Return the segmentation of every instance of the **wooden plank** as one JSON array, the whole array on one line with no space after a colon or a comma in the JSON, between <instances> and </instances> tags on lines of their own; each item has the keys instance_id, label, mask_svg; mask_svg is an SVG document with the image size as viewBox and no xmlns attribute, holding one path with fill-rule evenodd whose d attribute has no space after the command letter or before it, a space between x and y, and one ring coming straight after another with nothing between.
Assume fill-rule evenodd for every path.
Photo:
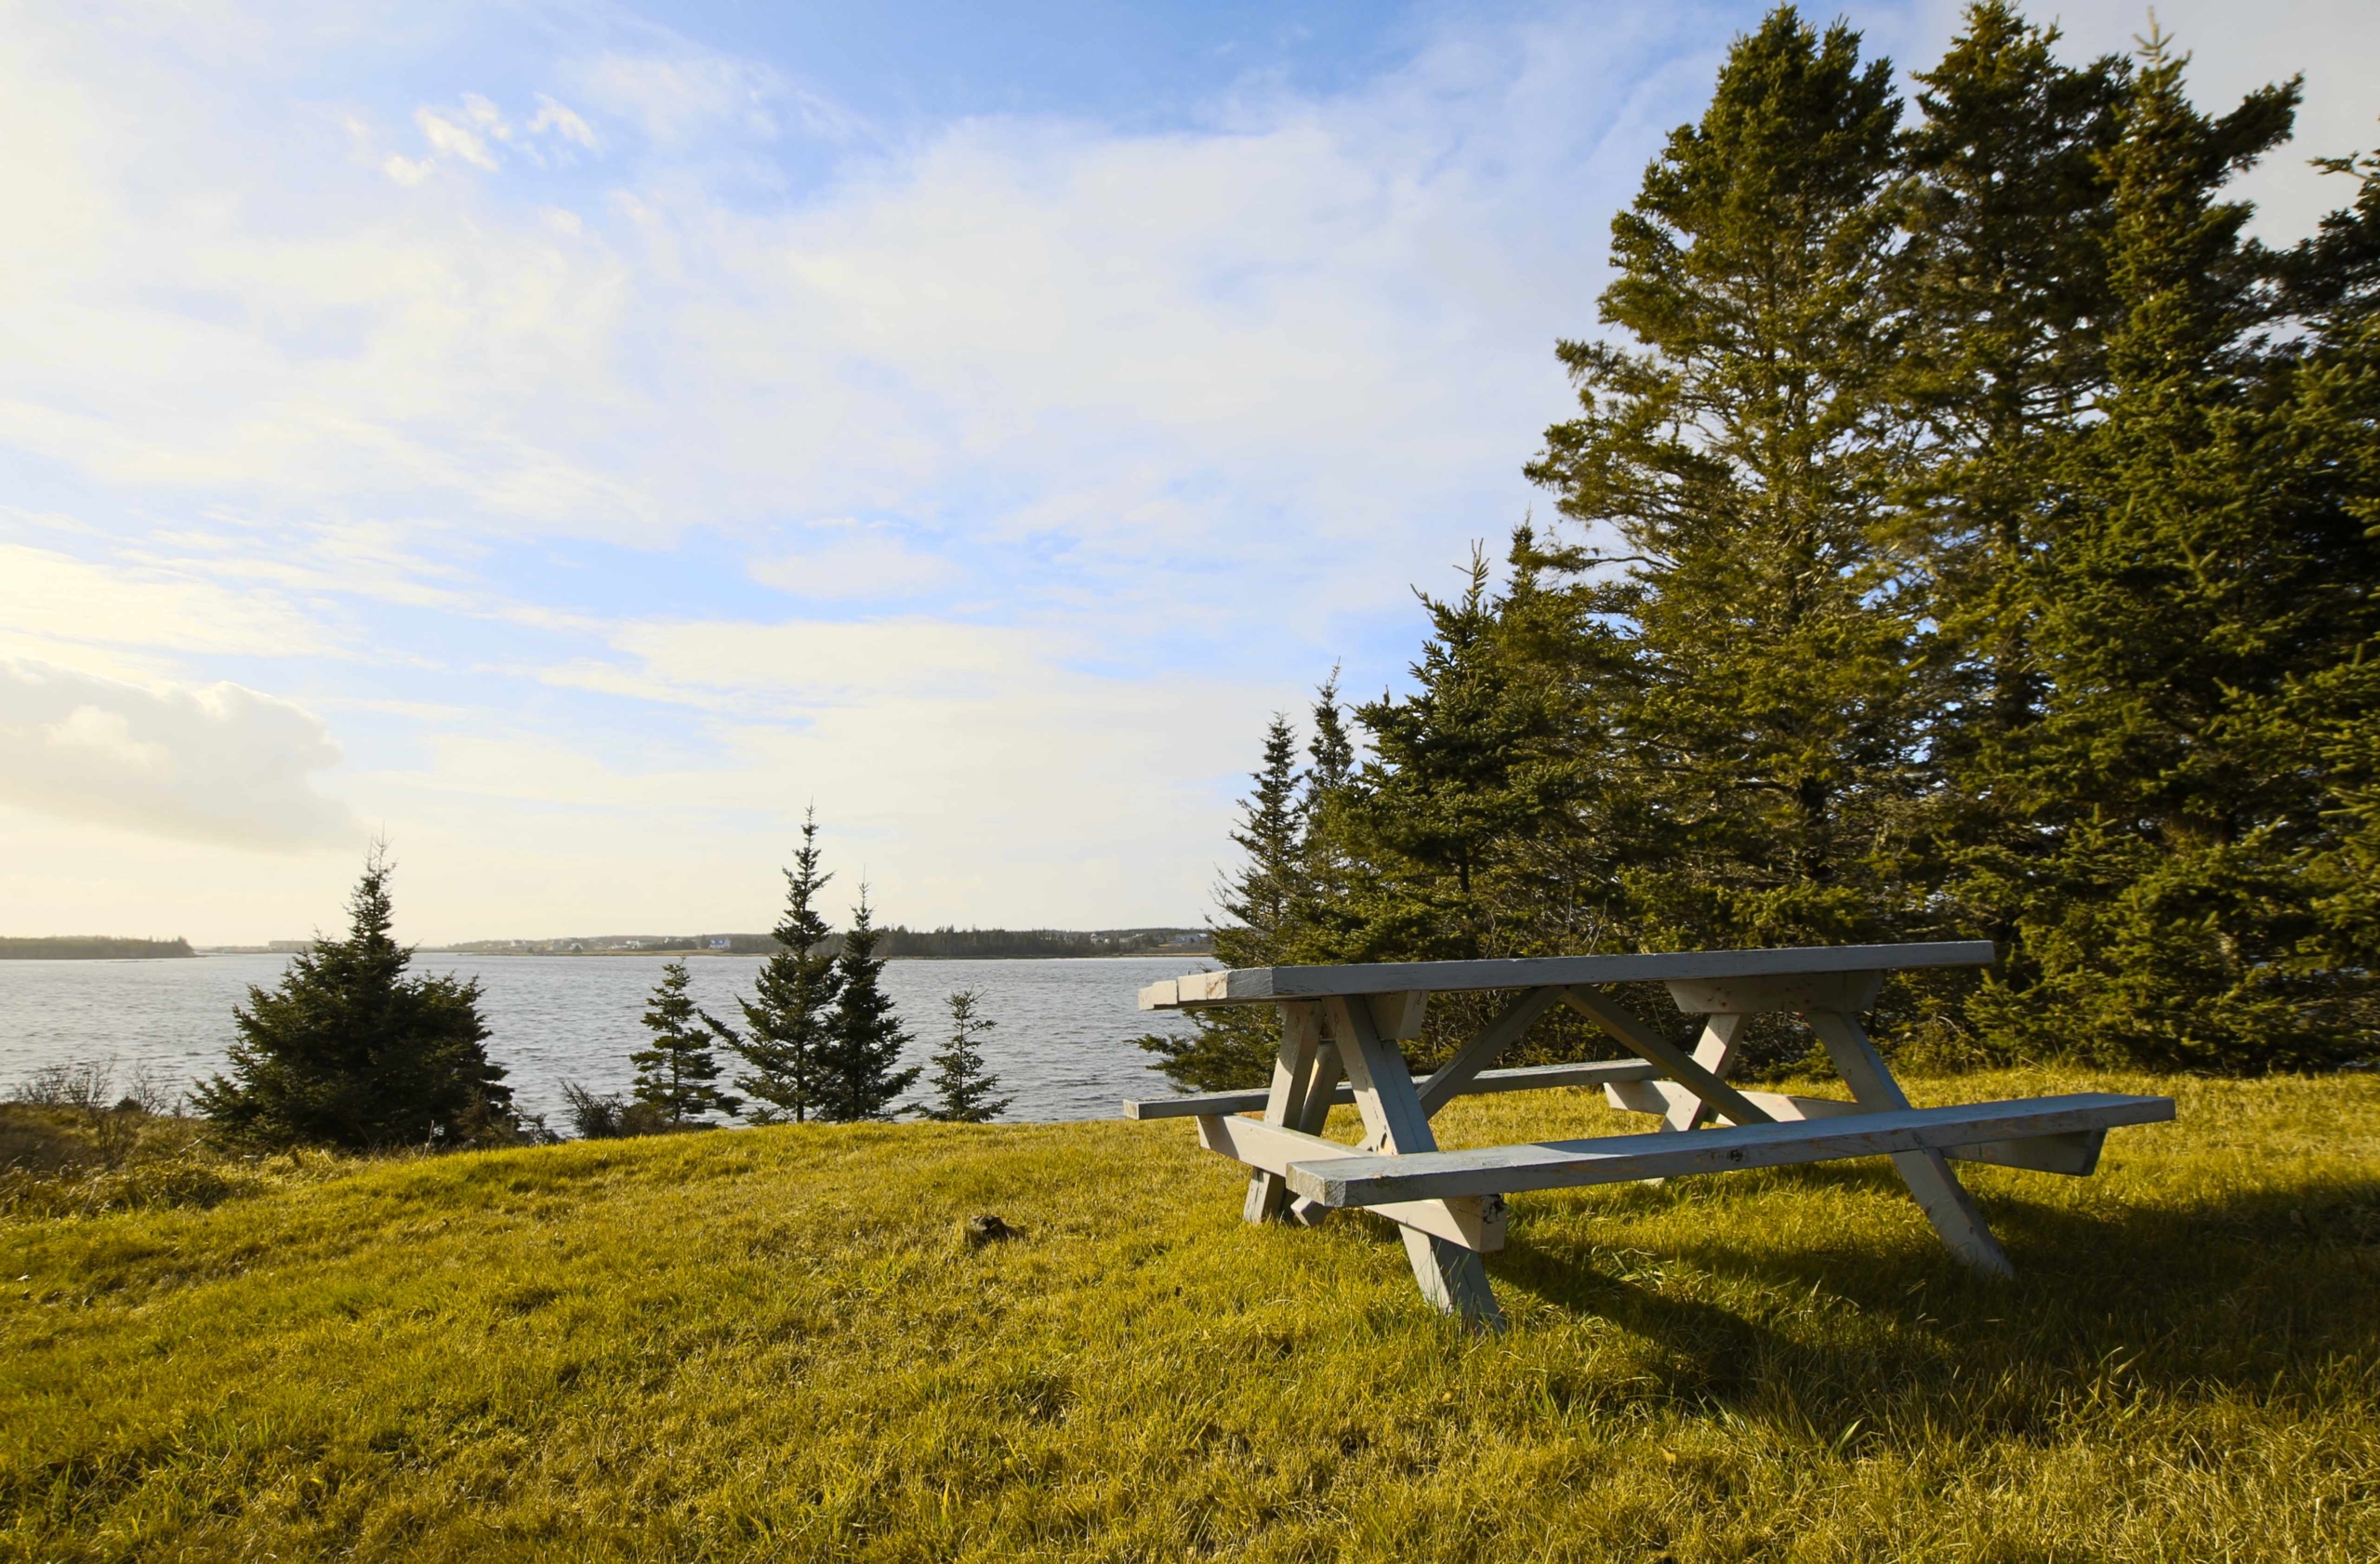
<instances>
[{"instance_id":1,"label":"wooden plank","mask_svg":"<svg viewBox=\"0 0 2380 1564\"><path fill-rule=\"evenodd\" d=\"M1690 1015L1720 1013L1760 1014L1779 1011L1805 1012L1818 1009L1847 1014L1861 1014L1871 1008L1884 974L1879 970L1671 981L1666 985L1678 1010Z\"/></svg>"},{"instance_id":2,"label":"wooden plank","mask_svg":"<svg viewBox=\"0 0 2380 1564\"><path fill-rule=\"evenodd\" d=\"M2105 1130L2010 1139L1949 1147L1944 1154L1950 1160L1979 1162L2071 1176L2086 1176L2094 1172L2105 1139ZM1682 1107L1700 1107L1700 1098L1673 1081L1631 1080L1606 1085L1606 1101L1615 1108L1669 1116ZM1743 1094L1778 1122L1795 1122L1870 1111L1854 1102L1745 1090Z\"/></svg>"},{"instance_id":3,"label":"wooden plank","mask_svg":"<svg viewBox=\"0 0 2380 1564\"><path fill-rule=\"evenodd\" d=\"M1291 1127L1308 1133L1318 1134L1326 1123L1330 1108L1342 1098L1352 1105L1354 1093L1346 1083L1336 1043L1325 1041L1316 1051L1313 1078L1296 1118L1289 1121Z\"/></svg>"},{"instance_id":4,"label":"wooden plank","mask_svg":"<svg viewBox=\"0 0 2380 1564\"><path fill-rule=\"evenodd\" d=\"M1369 996L1367 1001L1376 1027L1382 1039L1395 1040L1412 1040L1421 1036L1429 993L1425 990L1408 990Z\"/></svg>"},{"instance_id":5,"label":"wooden plank","mask_svg":"<svg viewBox=\"0 0 2380 1564\"><path fill-rule=\"evenodd\" d=\"M1989 965L1996 957L1989 941L1950 941L1858 947L1828 947L1453 961L1250 968L1195 974L1177 980L1177 995L1170 1002L1150 997L1156 989L1144 990L1144 1008L1421 991L1440 992L1739 977L1796 974L1885 971L1922 967Z\"/></svg>"},{"instance_id":6,"label":"wooden plank","mask_svg":"<svg viewBox=\"0 0 2380 1564\"><path fill-rule=\"evenodd\" d=\"M1940 1144L1897 1152L1894 1162L1909 1189L1946 1245L1962 1262L1989 1274L2013 1277L2013 1267L1977 1205L1950 1168ZM1874 1110L1907 1111L1909 1102L1862 1029L1849 1014L1811 1010L1803 1018L1818 1036L1859 1105ZM1952 1145L2006 1138L1999 1135L1977 1135ZM2062 1128L2083 1129L2105 1126L2081 1124Z\"/></svg>"},{"instance_id":7,"label":"wooden plank","mask_svg":"<svg viewBox=\"0 0 2380 1564\"><path fill-rule=\"evenodd\" d=\"M1368 1147L1388 1153L1435 1150L1435 1140L1400 1053L1379 1036L1366 1005L1335 997L1326 1002L1329 1023L1368 1133Z\"/></svg>"},{"instance_id":8,"label":"wooden plank","mask_svg":"<svg viewBox=\"0 0 2380 1564\"><path fill-rule=\"evenodd\" d=\"M1516 996L1501 1013L1417 1088L1424 1114L1432 1117L1454 1097L1464 1093L1477 1076L1527 1031L1529 1026L1559 999L1559 990L1536 989Z\"/></svg>"},{"instance_id":9,"label":"wooden plank","mask_svg":"<svg viewBox=\"0 0 2380 1564\"><path fill-rule=\"evenodd\" d=\"M1737 1060L1736 1040L1747 1016L1741 1013L1718 1013L1706 1014L1704 1028L1693 1054L1694 1062L1722 1082L1727 1080ZM1673 1104L1664 1120L1669 1128L1681 1131L1692 1129L1712 1116L1711 1105L1693 1093L1694 1104ZM1745 1099L1759 1107L1757 1099L1745 1093Z\"/></svg>"},{"instance_id":10,"label":"wooden plank","mask_svg":"<svg viewBox=\"0 0 2380 1564\"><path fill-rule=\"evenodd\" d=\"M1966 1145L1946 1149L1945 1155L1951 1160L1985 1163L2069 1176L2087 1176L2095 1171L2106 1138L2104 1129L2059 1134L2021 1137Z\"/></svg>"},{"instance_id":11,"label":"wooden plank","mask_svg":"<svg viewBox=\"0 0 2380 1564\"><path fill-rule=\"evenodd\" d=\"M1593 1020L1622 1044L1660 1067L1668 1076L1689 1088L1714 1109L1739 1124L1766 1121L1768 1117L1706 1067L1659 1036L1613 1001L1591 989L1574 987L1564 990L1564 1001Z\"/></svg>"},{"instance_id":12,"label":"wooden plank","mask_svg":"<svg viewBox=\"0 0 2380 1564\"><path fill-rule=\"evenodd\" d=\"M1259 1120L1231 1116L1206 1116L1197 1120L1201 1146L1236 1160L1270 1176L1282 1176L1294 1162L1364 1156L1363 1149ZM1399 1225L1445 1239L1474 1252L1494 1253L1505 1247L1507 1208L1501 1196L1389 1202L1363 1208Z\"/></svg>"},{"instance_id":13,"label":"wooden plank","mask_svg":"<svg viewBox=\"0 0 2380 1564\"><path fill-rule=\"evenodd\" d=\"M1284 1002L1278 1006L1282 1032L1263 1113L1265 1122L1281 1126L1302 1123L1305 1094L1313 1086L1314 1063L1321 1043L1321 1008L1310 1002ZM1243 1219L1256 1223L1279 1219L1288 1202L1289 1192L1278 1171L1259 1171L1251 1174L1244 1201Z\"/></svg>"},{"instance_id":14,"label":"wooden plank","mask_svg":"<svg viewBox=\"0 0 2380 1564\"><path fill-rule=\"evenodd\" d=\"M1701 1098L1675 1081L1658 1080L1615 1082L1605 1087L1606 1102L1615 1108L1669 1117L1680 1109L1702 1107ZM1805 1097L1745 1089L1742 1096L1767 1114L1772 1122L1790 1122L1870 1111L1855 1102Z\"/></svg>"},{"instance_id":15,"label":"wooden plank","mask_svg":"<svg viewBox=\"0 0 2380 1564\"><path fill-rule=\"evenodd\" d=\"M1317 1050L1313 1082L1302 1106L1300 1117L1290 1127L1318 1138L1336 1099L1342 1095L1352 1104L1354 1092L1345 1083L1336 1041L1327 1041ZM1329 1213L1316 1202L1293 1194L1283 1219L1302 1226L1316 1226ZM1496 1242L1502 1242L1500 1227Z\"/></svg>"},{"instance_id":16,"label":"wooden plank","mask_svg":"<svg viewBox=\"0 0 2380 1564\"><path fill-rule=\"evenodd\" d=\"M1368 1155L1294 1162L1287 1172L1291 1189L1331 1207L1574 1186L1933 1149L1946 1146L2168 1120L2175 1115L2172 1099L2087 1093L2063 1096L1870 1113L1796 1123L1760 1123L1680 1134L1669 1132L1401 1156Z\"/></svg>"},{"instance_id":17,"label":"wooden plank","mask_svg":"<svg viewBox=\"0 0 2380 1564\"><path fill-rule=\"evenodd\" d=\"M1330 1028L1369 1134L1368 1148L1393 1156L1435 1151L1435 1139L1404 1060L1395 1044L1380 1038L1366 1004L1333 997L1327 1009ZM1493 1331L1503 1322L1478 1253L1443 1237L1405 1225L1401 1230L1409 1263L1425 1299L1435 1307Z\"/></svg>"},{"instance_id":18,"label":"wooden plank","mask_svg":"<svg viewBox=\"0 0 2380 1564\"><path fill-rule=\"evenodd\" d=\"M1188 974L1175 979L1163 980L1144 987L1138 992L1138 1008L1142 1010L1170 1009L1225 998L1230 992L1230 974L1224 970Z\"/></svg>"},{"instance_id":19,"label":"wooden plank","mask_svg":"<svg viewBox=\"0 0 2380 1564\"><path fill-rule=\"evenodd\" d=\"M1481 1071L1461 1086L1455 1096L1566 1088L1590 1088L1653 1079L1659 1067L1639 1059L1593 1061ZM1151 1099L1126 1099L1122 1105L1122 1117L1137 1121L1262 1111L1269 1100L1267 1092L1251 1090ZM1319 1102L1326 1113L1329 1106L1352 1106L1355 1101L1352 1087L1340 1082L1324 1097L1308 1098L1309 1103ZM1416 1092L1426 1093L1430 1082L1426 1080Z\"/></svg>"}]
</instances>

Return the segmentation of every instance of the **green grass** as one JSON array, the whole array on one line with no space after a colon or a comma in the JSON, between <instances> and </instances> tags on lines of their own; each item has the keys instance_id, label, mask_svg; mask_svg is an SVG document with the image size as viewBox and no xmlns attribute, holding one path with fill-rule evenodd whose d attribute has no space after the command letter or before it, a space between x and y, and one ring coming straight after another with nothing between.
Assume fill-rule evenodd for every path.
<instances>
[{"instance_id":1,"label":"green grass","mask_svg":"<svg viewBox=\"0 0 2380 1564\"><path fill-rule=\"evenodd\" d=\"M0 1555L29 1558L1313 1558L2373 1560L2380 1546L2380 1080L2165 1081L2040 1072L1914 1082L1921 1103L2104 1087L2176 1094L2179 1123L2115 1132L2098 1175L2082 1181L1986 1168L1968 1174L2023 1274L2013 1285L1969 1278L1947 1260L1882 1161L1516 1198L1511 1247L1488 1266L1513 1328L1476 1339L1423 1309L1390 1229L1351 1215L1314 1232L1245 1227L1234 1168L1196 1149L1188 1124L786 1129L470 1155L254 1177L220 1205L0 1221ZM1440 1120L1448 1145L1643 1127L1579 1093L1466 1100ZM1022 1240L968 1251L957 1229L980 1211L1022 1226Z\"/></svg>"}]
</instances>

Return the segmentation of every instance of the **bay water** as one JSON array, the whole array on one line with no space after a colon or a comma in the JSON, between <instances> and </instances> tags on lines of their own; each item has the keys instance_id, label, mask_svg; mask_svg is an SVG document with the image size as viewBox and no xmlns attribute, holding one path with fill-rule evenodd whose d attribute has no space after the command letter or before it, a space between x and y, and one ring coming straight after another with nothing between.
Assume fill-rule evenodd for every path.
<instances>
[{"instance_id":1,"label":"bay water","mask_svg":"<svg viewBox=\"0 0 2380 1564\"><path fill-rule=\"evenodd\" d=\"M1176 1013L1140 1013L1135 1003L1141 986L1213 965L1197 956L985 961L894 960L885 967L884 985L913 1040L904 1063L924 1065L947 1034L946 996L968 987L980 994L979 1014L997 1023L978 1045L1012 1103L1002 1118L1016 1121L1113 1117L1122 1098L1168 1095L1172 1090L1132 1040L1148 1033L1181 1034L1188 1026ZM232 954L155 961L0 961L0 1093L47 1067L112 1061L120 1081L139 1065L174 1093L225 1067L225 1050L236 1036L231 1013L252 985L271 987L286 967L287 955ZM489 1057L507 1068L518 1107L568 1133L560 1087L565 1079L601 1093L624 1092L634 1073L628 1056L651 1036L638 1019L668 956L484 956L421 952L415 972L451 973L481 982ZM760 957L708 956L688 960L694 998L715 1016L741 1029L736 996L750 996Z\"/></svg>"}]
</instances>

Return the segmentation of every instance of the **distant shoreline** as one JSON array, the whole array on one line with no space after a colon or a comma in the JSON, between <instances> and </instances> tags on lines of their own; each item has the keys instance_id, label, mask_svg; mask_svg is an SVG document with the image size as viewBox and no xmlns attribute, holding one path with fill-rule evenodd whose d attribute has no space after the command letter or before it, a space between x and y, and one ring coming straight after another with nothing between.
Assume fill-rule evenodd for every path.
<instances>
[{"instance_id":1,"label":"distant shoreline","mask_svg":"<svg viewBox=\"0 0 2380 1564\"><path fill-rule=\"evenodd\" d=\"M762 952L722 950L608 949L570 952L533 951L500 951L427 945L414 948L420 956L466 956L509 960L575 960L667 957L673 959L752 958ZM1212 949L1159 949L1109 952L1061 952L987 955L945 955L901 954L884 958L889 961L1025 961L1139 960L1173 958L1212 960ZM191 953L202 957L245 955L297 954L297 950L252 947L200 947Z\"/></svg>"},{"instance_id":2,"label":"distant shoreline","mask_svg":"<svg viewBox=\"0 0 2380 1564\"><path fill-rule=\"evenodd\" d=\"M200 953L184 939L160 940L91 935L20 937L0 935L0 960L100 961L112 960L175 960L194 958Z\"/></svg>"},{"instance_id":3,"label":"distant shoreline","mask_svg":"<svg viewBox=\"0 0 2380 1564\"><path fill-rule=\"evenodd\" d=\"M888 960L1044 960L1155 956L1211 956L1211 930L1170 926L1094 930L911 928L896 925L878 930L877 957ZM780 949L772 934L716 933L691 934L597 934L523 939L489 939L426 943L416 948L423 953L454 956L768 956ZM225 945L202 948L208 954L295 954L311 948L307 940L277 940L259 945ZM840 933L830 935L822 948L839 950Z\"/></svg>"}]
</instances>

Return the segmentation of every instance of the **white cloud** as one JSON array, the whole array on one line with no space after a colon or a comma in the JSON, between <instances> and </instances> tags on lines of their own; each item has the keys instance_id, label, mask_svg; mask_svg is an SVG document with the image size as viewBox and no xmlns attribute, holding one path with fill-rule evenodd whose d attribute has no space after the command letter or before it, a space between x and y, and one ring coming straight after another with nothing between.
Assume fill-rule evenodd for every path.
<instances>
[{"instance_id":1,"label":"white cloud","mask_svg":"<svg viewBox=\"0 0 2380 1564\"><path fill-rule=\"evenodd\" d=\"M590 152L598 150L599 143L593 130L585 119L549 96L541 93L536 95L539 110L530 122L528 128L532 134L553 133Z\"/></svg>"},{"instance_id":2,"label":"white cloud","mask_svg":"<svg viewBox=\"0 0 2380 1564\"><path fill-rule=\"evenodd\" d=\"M339 754L319 720L294 705L226 682L204 687L135 684L75 672L44 663L0 658L0 802L63 818L104 824L148 835L253 848L291 849L353 842L360 830L347 808L315 790L311 775L339 762Z\"/></svg>"},{"instance_id":3,"label":"white cloud","mask_svg":"<svg viewBox=\"0 0 2380 1564\"><path fill-rule=\"evenodd\" d=\"M496 102L481 93L464 92L456 109L422 104L414 110L413 121L428 147L427 154L416 158L392 152L380 158L377 166L391 180L409 188L422 185L436 171L442 158L459 161L489 173L501 172L501 164L490 142L508 148L540 169L575 162L573 148L592 152L600 147L594 131L584 118L548 94L536 94L537 110L523 125L513 122ZM350 115L344 124L358 144L368 148L374 139L368 126Z\"/></svg>"},{"instance_id":4,"label":"white cloud","mask_svg":"<svg viewBox=\"0 0 2380 1564\"><path fill-rule=\"evenodd\" d=\"M898 695L932 698L988 698L1048 688L1057 660L1072 648L1067 639L1051 630L904 616L855 621L810 620L770 624L726 620L632 623L614 632L613 644L640 660L646 673L667 685L708 690L781 692L796 706L859 704Z\"/></svg>"},{"instance_id":5,"label":"white cloud","mask_svg":"<svg viewBox=\"0 0 2380 1564\"><path fill-rule=\"evenodd\" d=\"M796 596L816 600L861 600L880 602L919 596L952 583L959 576L957 566L946 558L912 550L899 538L873 530L849 527L813 548L753 562L747 569L754 579Z\"/></svg>"},{"instance_id":6,"label":"white cloud","mask_svg":"<svg viewBox=\"0 0 2380 1564\"><path fill-rule=\"evenodd\" d=\"M308 616L258 590L232 591L213 581L168 568L131 569L109 567L54 551L0 542L0 625L19 634L70 642L152 648L200 654L304 656L327 649L320 630Z\"/></svg>"},{"instance_id":7,"label":"white cloud","mask_svg":"<svg viewBox=\"0 0 2380 1564\"><path fill-rule=\"evenodd\" d=\"M416 111L415 121L433 151L458 158L489 172L498 171L500 166L490 152L480 136L425 106Z\"/></svg>"},{"instance_id":8,"label":"white cloud","mask_svg":"<svg viewBox=\"0 0 2380 1564\"><path fill-rule=\"evenodd\" d=\"M759 61L684 49L669 55L605 54L567 66L564 73L597 109L636 122L648 139L665 147L681 146L701 133L725 126L763 140L779 134L778 111L790 112L805 133L828 139L843 139L859 131L858 120L823 96L796 86L779 72Z\"/></svg>"}]
</instances>

